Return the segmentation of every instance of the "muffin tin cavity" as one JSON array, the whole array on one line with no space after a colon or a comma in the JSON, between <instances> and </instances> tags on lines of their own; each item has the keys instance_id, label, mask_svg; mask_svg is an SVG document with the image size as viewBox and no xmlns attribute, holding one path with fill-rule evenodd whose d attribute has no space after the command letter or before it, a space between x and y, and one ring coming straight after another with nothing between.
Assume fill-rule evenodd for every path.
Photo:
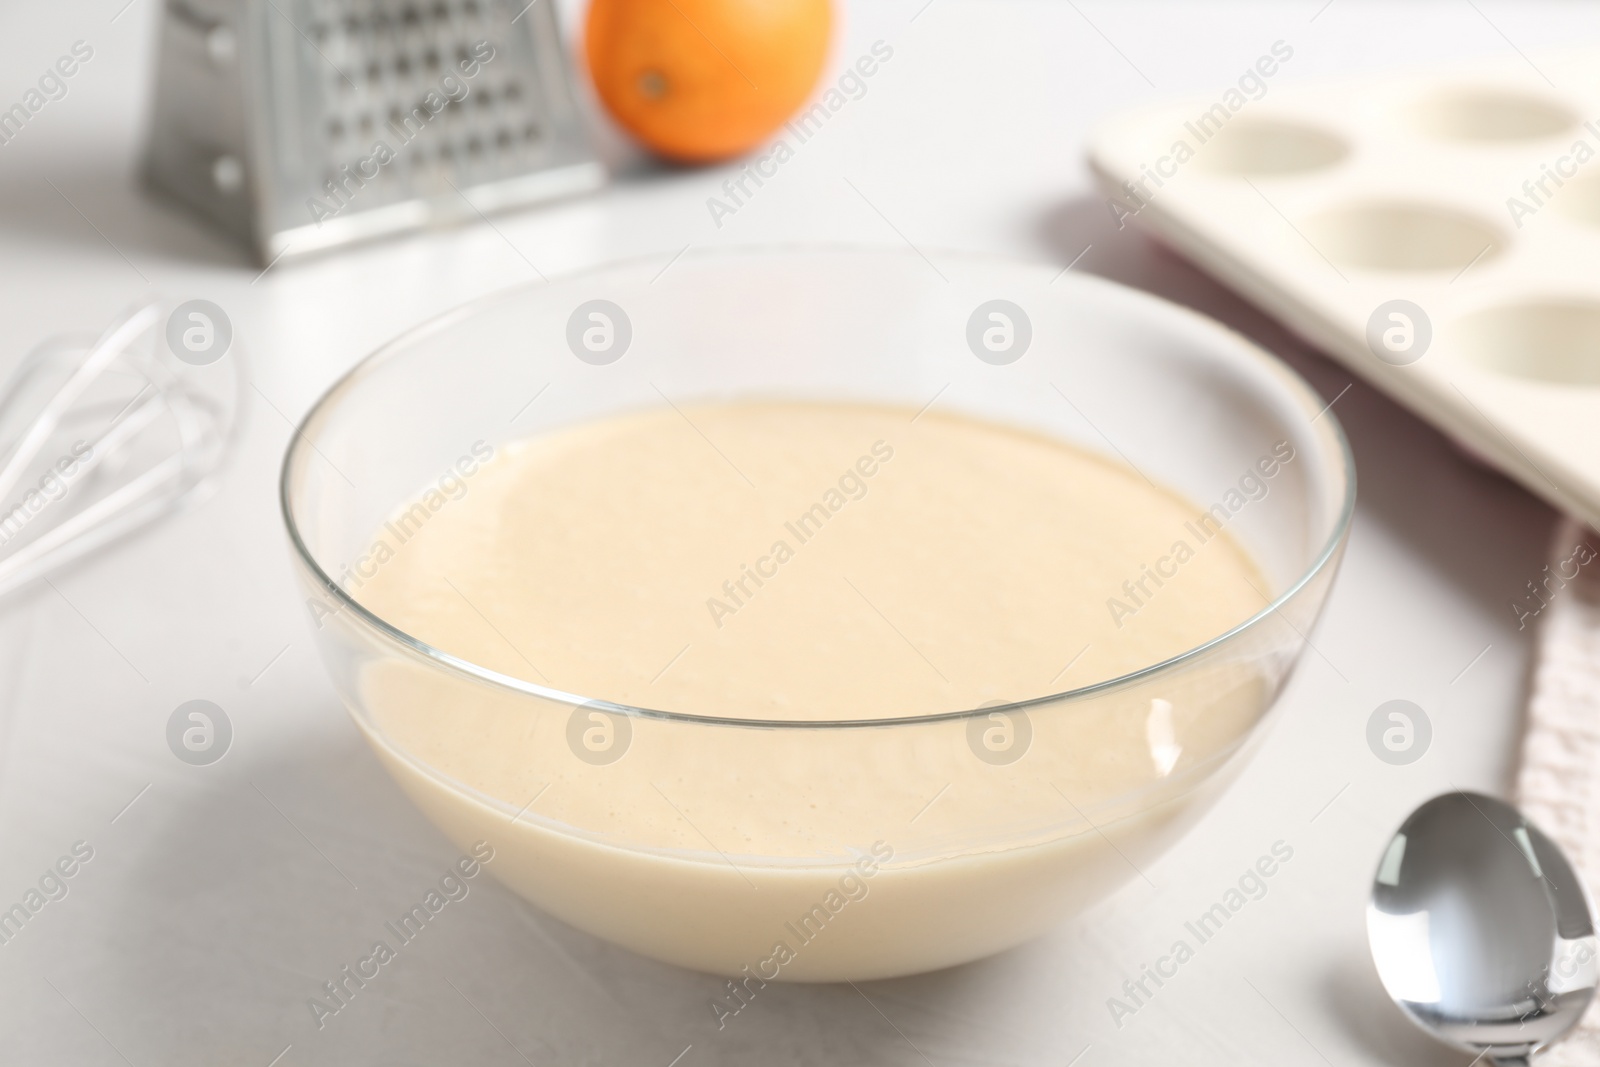
<instances>
[{"instance_id":1,"label":"muffin tin cavity","mask_svg":"<svg viewBox=\"0 0 1600 1067\"><path fill-rule=\"evenodd\" d=\"M1420 101L1412 110L1411 120L1420 132L1437 139L1473 142L1508 142L1546 139L1573 130L1579 123L1577 116L1563 105L1537 96L1492 89L1462 88L1439 92Z\"/></svg>"},{"instance_id":2,"label":"muffin tin cavity","mask_svg":"<svg viewBox=\"0 0 1600 1067\"><path fill-rule=\"evenodd\" d=\"M1236 175L1291 175L1321 170L1337 164L1349 154L1349 146L1342 138L1321 128L1297 122L1267 119L1243 119L1225 127L1200 149L1195 161L1203 168L1216 173Z\"/></svg>"},{"instance_id":3,"label":"muffin tin cavity","mask_svg":"<svg viewBox=\"0 0 1600 1067\"><path fill-rule=\"evenodd\" d=\"M1315 248L1339 266L1372 271L1457 273L1495 257L1504 249L1507 240L1496 226L1461 211L1418 202L1361 202L1329 209L1310 217L1303 226L1305 236Z\"/></svg>"},{"instance_id":4,"label":"muffin tin cavity","mask_svg":"<svg viewBox=\"0 0 1600 1067\"><path fill-rule=\"evenodd\" d=\"M1543 300L1496 306L1463 316L1451 328L1452 347L1467 361L1486 370L1517 377L1553 383L1588 386L1600 386L1600 300Z\"/></svg>"}]
</instances>

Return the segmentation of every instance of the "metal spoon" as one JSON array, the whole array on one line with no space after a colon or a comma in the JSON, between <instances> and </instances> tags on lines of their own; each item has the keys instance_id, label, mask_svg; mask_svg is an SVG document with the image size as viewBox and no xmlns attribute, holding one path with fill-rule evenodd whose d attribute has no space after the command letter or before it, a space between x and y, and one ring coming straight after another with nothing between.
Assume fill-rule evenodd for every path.
<instances>
[{"instance_id":1,"label":"metal spoon","mask_svg":"<svg viewBox=\"0 0 1600 1067\"><path fill-rule=\"evenodd\" d=\"M1504 1067L1522 1064L1575 1027L1594 995L1597 981L1597 944L1586 890L1559 847L1509 805L1479 793L1452 792L1431 799L1414 811L1391 840L1379 865L1367 910L1369 942L1379 975L1390 996L1420 1027L1440 1039Z\"/></svg>"}]
</instances>

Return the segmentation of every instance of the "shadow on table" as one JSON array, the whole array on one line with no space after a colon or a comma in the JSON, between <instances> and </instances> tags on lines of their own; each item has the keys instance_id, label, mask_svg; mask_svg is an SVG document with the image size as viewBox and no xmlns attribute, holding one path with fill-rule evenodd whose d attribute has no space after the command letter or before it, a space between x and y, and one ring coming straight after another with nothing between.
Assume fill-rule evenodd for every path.
<instances>
[{"instance_id":1,"label":"shadow on table","mask_svg":"<svg viewBox=\"0 0 1600 1067\"><path fill-rule=\"evenodd\" d=\"M37 245L80 246L98 252L110 248L142 273L159 260L210 268L233 268L253 274L258 268L248 250L162 195L147 190L119 155L81 155L52 161L48 168L28 163L0 174L0 239L26 256L26 248Z\"/></svg>"}]
</instances>

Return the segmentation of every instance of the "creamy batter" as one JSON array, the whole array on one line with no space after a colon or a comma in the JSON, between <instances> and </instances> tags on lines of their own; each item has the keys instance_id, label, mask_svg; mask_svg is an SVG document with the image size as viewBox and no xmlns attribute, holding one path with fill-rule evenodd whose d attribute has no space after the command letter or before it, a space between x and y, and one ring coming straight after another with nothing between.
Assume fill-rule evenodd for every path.
<instances>
[{"instance_id":1,"label":"creamy batter","mask_svg":"<svg viewBox=\"0 0 1600 1067\"><path fill-rule=\"evenodd\" d=\"M378 532L392 549L360 578L356 596L374 612L425 643L496 671L595 699L692 715L795 722L928 715L1035 698L1129 673L1208 641L1262 609L1268 584L1226 531L1195 537L1199 508L1130 469L1038 435L954 415L869 406L756 402L631 414L505 445L424 517ZM590 714L478 685L415 662L381 658L366 666L357 718L400 781L453 838L494 843L497 875L562 918L648 954L708 970L798 979L866 978L950 964L1018 942L1131 873L1125 859L1158 851L1180 826L1195 784L1225 760L1269 698L1247 662L1214 659L1176 677L998 719L844 729L776 730ZM821 902L834 925L814 938L793 920ZM1158 558L1168 578L1146 577ZM773 963L780 942L794 958Z\"/></svg>"},{"instance_id":2,"label":"creamy batter","mask_svg":"<svg viewBox=\"0 0 1600 1067\"><path fill-rule=\"evenodd\" d=\"M1266 585L1240 547L1226 534L1199 549L1168 586L1145 583L1147 604L1130 617L1108 607L1108 599L1135 606L1121 586L1169 551L1201 509L1123 467L1042 437L964 418L862 406L751 403L712 408L652 411L510 444L471 477L463 497L445 504L358 592L363 603L413 636L485 667L589 697L704 716L816 720L924 714L1039 696L1134 671L1201 644L1258 611Z\"/></svg>"}]
</instances>

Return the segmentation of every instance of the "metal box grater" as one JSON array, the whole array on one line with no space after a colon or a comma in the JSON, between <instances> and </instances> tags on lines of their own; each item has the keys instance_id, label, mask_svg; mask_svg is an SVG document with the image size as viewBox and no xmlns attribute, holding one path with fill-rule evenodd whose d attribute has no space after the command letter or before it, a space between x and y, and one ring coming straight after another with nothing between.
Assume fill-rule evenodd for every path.
<instances>
[{"instance_id":1,"label":"metal box grater","mask_svg":"<svg viewBox=\"0 0 1600 1067\"><path fill-rule=\"evenodd\" d=\"M591 151L551 0L166 0L162 22L153 120L144 163L146 180L250 242L263 262L595 188L607 175Z\"/></svg>"}]
</instances>

